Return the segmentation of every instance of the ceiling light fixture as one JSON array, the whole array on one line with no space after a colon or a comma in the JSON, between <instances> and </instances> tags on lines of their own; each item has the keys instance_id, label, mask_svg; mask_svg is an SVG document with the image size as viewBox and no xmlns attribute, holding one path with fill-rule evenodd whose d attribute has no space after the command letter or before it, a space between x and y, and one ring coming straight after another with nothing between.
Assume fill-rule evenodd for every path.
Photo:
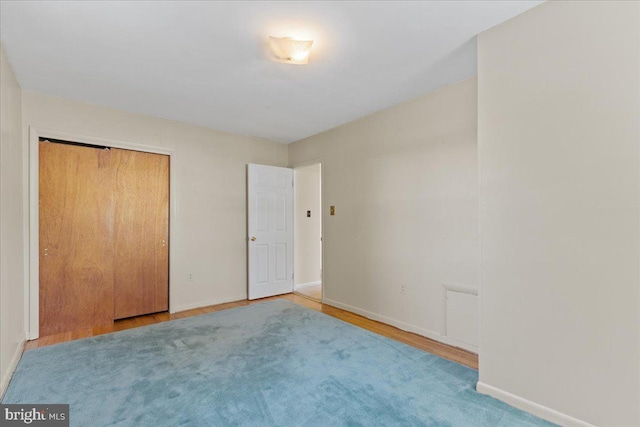
<instances>
[{"instance_id":1,"label":"ceiling light fixture","mask_svg":"<svg viewBox=\"0 0 640 427\"><path fill-rule=\"evenodd\" d=\"M276 60L286 63L302 65L307 63L308 65L311 48L313 41L311 40L296 40L290 37L285 37L281 38L270 36L270 49Z\"/></svg>"}]
</instances>

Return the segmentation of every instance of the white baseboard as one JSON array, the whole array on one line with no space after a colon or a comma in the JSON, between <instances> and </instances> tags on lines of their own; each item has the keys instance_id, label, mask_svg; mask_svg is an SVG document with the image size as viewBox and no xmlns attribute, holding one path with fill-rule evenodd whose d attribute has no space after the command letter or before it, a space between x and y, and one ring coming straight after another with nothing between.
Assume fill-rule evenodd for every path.
<instances>
[{"instance_id":1,"label":"white baseboard","mask_svg":"<svg viewBox=\"0 0 640 427\"><path fill-rule=\"evenodd\" d=\"M23 353L24 349L25 341L24 337L20 339L20 343L16 348L9 365L7 371L2 376L0 383L0 400L2 399L8 387L10 381L14 372Z\"/></svg>"},{"instance_id":2,"label":"white baseboard","mask_svg":"<svg viewBox=\"0 0 640 427\"><path fill-rule=\"evenodd\" d=\"M538 417L565 427L596 427L591 424L555 410L518 396L495 387L478 381L476 385L476 392L483 394L488 395L504 402L514 407L532 414Z\"/></svg>"},{"instance_id":3,"label":"white baseboard","mask_svg":"<svg viewBox=\"0 0 640 427\"><path fill-rule=\"evenodd\" d=\"M428 330L391 318L346 304L341 303L337 301L325 298L322 303L339 308L361 315L370 319L382 322L398 328L405 331L410 332L453 346L458 347L477 354L478 350L476 346L454 340L446 336L433 331Z\"/></svg>"},{"instance_id":4,"label":"white baseboard","mask_svg":"<svg viewBox=\"0 0 640 427\"><path fill-rule=\"evenodd\" d=\"M321 281L315 281L313 282L309 282L296 285L294 287L295 290L311 286L320 285L321 283Z\"/></svg>"},{"instance_id":5,"label":"white baseboard","mask_svg":"<svg viewBox=\"0 0 640 427\"><path fill-rule=\"evenodd\" d=\"M176 307L172 313L174 313L194 309L208 306L226 303L238 301L247 299L247 294L242 294L240 295L220 298L209 300L201 301L196 303L181 305Z\"/></svg>"}]
</instances>

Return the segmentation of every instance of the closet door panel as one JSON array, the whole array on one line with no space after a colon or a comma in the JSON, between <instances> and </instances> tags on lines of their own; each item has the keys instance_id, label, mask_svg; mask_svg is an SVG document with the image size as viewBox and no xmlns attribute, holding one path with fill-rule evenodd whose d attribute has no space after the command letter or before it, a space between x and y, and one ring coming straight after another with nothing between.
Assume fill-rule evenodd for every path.
<instances>
[{"instance_id":1,"label":"closet door panel","mask_svg":"<svg viewBox=\"0 0 640 427\"><path fill-rule=\"evenodd\" d=\"M113 275L113 226L114 202L111 188L113 179L110 165L111 154L108 150L55 143L41 142L39 146L39 188L40 266L39 277L40 335L44 336L98 326L112 323L114 298Z\"/></svg>"},{"instance_id":2,"label":"closet door panel","mask_svg":"<svg viewBox=\"0 0 640 427\"><path fill-rule=\"evenodd\" d=\"M115 319L128 317L168 310L168 281L169 267L168 263L169 199L169 156L119 149L111 149L115 174L114 260Z\"/></svg>"}]
</instances>

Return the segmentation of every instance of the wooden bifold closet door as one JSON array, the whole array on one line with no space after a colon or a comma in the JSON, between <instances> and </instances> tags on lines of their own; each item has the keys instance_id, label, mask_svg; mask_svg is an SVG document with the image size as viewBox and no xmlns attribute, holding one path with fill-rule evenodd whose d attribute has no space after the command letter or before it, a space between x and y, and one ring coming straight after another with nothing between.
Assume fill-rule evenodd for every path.
<instances>
[{"instance_id":1,"label":"wooden bifold closet door","mask_svg":"<svg viewBox=\"0 0 640 427\"><path fill-rule=\"evenodd\" d=\"M118 149L108 149L58 143L40 142L39 153L40 313L40 337L113 323L115 319L168 310L169 156Z\"/></svg>"},{"instance_id":2,"label":"wooden bifold closet door","mask_svg":"<svg viewBox=\"0 0 640 427\"><path fill-rule=\"evenodd\" d=\"M112 149L112 163L116 169L115 180L114 251L114 318L119 319L149 313L168 310L168 269L169 185L168 181L169 165L168 156L135 151Z\"/></svg>"}]
</instances>

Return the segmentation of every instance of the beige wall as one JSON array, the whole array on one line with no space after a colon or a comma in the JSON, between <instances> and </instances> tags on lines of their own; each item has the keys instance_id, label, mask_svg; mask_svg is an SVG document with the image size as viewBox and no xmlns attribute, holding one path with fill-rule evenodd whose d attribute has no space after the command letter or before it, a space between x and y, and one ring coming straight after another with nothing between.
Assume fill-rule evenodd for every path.
<instances>
[{"instance_id":1,"label":"beige wall","mask_svg":"<svg viewBox=\"0 0 640 427\"><path fill-rule=\"evenodd\" d=\"M176 217L171 226L178 235L172 243L176 256L172 269L171 294L173 298L172 304L179 310L246 298L246 163L255 163L278 166L287 166L287 146L262 139L229 134L187 124L119 111L74 101L25 91L23 98L23 129L26 137L28 125L78 134L175 149L170 171L175 180ZM193 274L193 281L188 280L188 274Z\"/></svg>"},{"instance_id":2,"label":"beige wall","mask_svg":"<svg viewBox=\"0 0 640 427\"><path fill-rule=\"evenodd\" d=\"M295 180L295 286L302 285L321 281L321 209L320 205L321 197L321 168L320 163L308 166L296 168L294 172ZM306 217L307 210L311 210L311 217Z\"/></svg>"},{"instance_id":3,"label":"beige wall","mask_svg":"<svg viewBox=\"0 0 640 427\"><path fill-rule=\"evenodd\" d=\"M0 46L0 225L0 395L2 395L18 360L25 337L24 316L24 235L26 220L23 211L23 185L21 127L21 90L3 49Z\"/></svg>"},{"instance_id":4,"label":"beige wall","mask_svg":"<svg viewBox=\"0 0 640 427\"><path fill-rule=\"evenodd\" d=\"M479 36L479 139L482 249L480 379L479 389L567 425L581 421L604 426L640 426L640 187L639 183L640 97L640 2L547 2ZM551 409L575 418L558 417Z\"/></svg>"},{"instance_id":5,"label":"beige wall","mask_svg":"<svg viewBox=\"0 0 640 427\"><path fill-rule=\"evenodd\" d=\"M478 276L477 210L477 142L476 78L472 78L443 88L410 102L404 103L293 144L289 145L289 165L323 159L323 191L324 297L328 302L427 336L445 340L445 283L476 288ZM336 216L328 216L330 204L336 206ZM401 294L401 285L406 285L406 294Z\"/></svg>"}]
</instances>

